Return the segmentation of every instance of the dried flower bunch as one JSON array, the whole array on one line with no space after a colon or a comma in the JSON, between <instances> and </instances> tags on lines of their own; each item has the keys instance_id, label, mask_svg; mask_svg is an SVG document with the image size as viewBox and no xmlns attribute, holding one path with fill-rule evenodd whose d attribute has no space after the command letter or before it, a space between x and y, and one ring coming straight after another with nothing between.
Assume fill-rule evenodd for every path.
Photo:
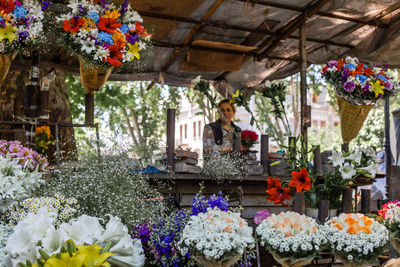
<instances>
[{"instance_id":1,"label":"dried flower bunch","mask_svg":"<svg viewBox=\"0 0 400 267\"><path fill-rule=\"evenodd\" d=\"M204 174L211 177L217 181L217 182L222 183L229 180L238 180L242 178L247 175L245 168L244 160L237 156L233 154L221 154L217 152L213 152L206 158L204 163L203 170Z\"/></svg>"}]
</instances>

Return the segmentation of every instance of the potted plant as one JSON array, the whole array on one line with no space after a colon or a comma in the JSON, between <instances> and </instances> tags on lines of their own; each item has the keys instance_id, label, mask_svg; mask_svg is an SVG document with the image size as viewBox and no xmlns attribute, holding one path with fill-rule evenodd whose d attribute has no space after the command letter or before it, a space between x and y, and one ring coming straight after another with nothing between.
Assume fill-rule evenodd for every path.
<instances>
[{"instance_id":1,"label":"potted plant","mask_svg":"<svg viewBox=\"0 0 400 267\"><path fill-rule=\"evenodd\" d=\"M246 154L250 154L248 153L253 151L249 150L258 142L258 135L254 131L248 130L244 130L241 134L241 141L242 147L241 149L242 153Z\"/></svg>"},{"instance_id":2,"label":"potted plant","mask_svg":"<svg viewBox=\"0 0 400 267\"><path fill-rule=\"evenodd\" d=\"M384 224L387 228L389 231L390 242L395 250L400 253L400 204L399 200L395 200L397 201L392 201L382 206L382 207L378 212L378 220Z\"/></svg>"}]
</instances>

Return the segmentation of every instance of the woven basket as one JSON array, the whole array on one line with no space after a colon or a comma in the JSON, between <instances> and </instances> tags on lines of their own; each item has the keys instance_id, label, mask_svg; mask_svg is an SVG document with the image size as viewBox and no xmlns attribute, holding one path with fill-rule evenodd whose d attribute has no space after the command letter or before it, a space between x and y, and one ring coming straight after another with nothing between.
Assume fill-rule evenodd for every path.
<instances>
[{"instance_id":1,"label":"woven basket","mask_svg":"<svg viewBox=\"0 0 400 267\"><path fill-rule=\"evenodd\" d=\"M0 81L3 81L6 77L8 73L12 62L16 56L17 54L17 52L13 52L13 53L0 54Z\"/></svg>"},{"instance_id":2,"label":"woven basket","mask_svg":"<svg viewBox=\"0 0 400 267\"><path fill-rule=\"evenodd\" d=\"M344 144L347 144L353 139L357 136L363 124L374 104L372 101L369 105L355 105L350 103L340 96L336 96L338 102L340 119L341 123L341 129L342 137Z\"/></svg>"},{"instance_id":3,"label":"woven basket","mask_svg":"<svg viewBox=\"0 0 400 267\"><path fill-rule=\"evenodd\" d=\"M87 93L92 93L95 91L97 91L102 88L108 79L111 73L113 68L105 69L102 67L98 66L94 66L88 63L80 56L79 55L80 69L80 73L81 81L82 85L86 87L87 89Z\"/></svg>"},{"instance_id":4,"label":"woven basket","mask_svg":"<svg viewBox=\"0 0 400 267\"><path fill-rule=\"evenodd\" d=\"M315 254L310 255L310 257L306 258L294 259L296 258L283 258L279 255L271 252L272 255L275 260L284 267L301 267L307 265L311 263L315 256Z\"/></svg>"},{"instance_id":5,"label":"woven basket","mask_svg":"<svg viewBox=\"0 0 400 267\"><path fill-rule=\"evenodd\" d=\"M240 254L239 254L227 259L226 259L222 261L213 261L205 259L205 257L201 256L193 256L193 259L198 263L199 263L205 267L229 267L233 265L240 259L242 255Z\"/></svg>"}]
</instances>

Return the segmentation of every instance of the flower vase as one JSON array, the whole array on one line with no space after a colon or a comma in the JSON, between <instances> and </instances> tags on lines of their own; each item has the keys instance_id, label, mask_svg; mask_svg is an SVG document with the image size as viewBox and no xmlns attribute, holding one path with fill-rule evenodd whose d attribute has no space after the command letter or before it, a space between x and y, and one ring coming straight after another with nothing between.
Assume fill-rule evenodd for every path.
<instances>
[{"instance_id":1,"label":"flower vase","mask_svg":"<svg viewBox=\"0 0 400 267\"><path fill-rule=\"evenodd\" d=\"M230 258L225 259L220 261L207 260L204 256L193 256L193 259L198 263L204 266L205 267L229 267L235 264L242 256L243 255L240 254L233 256Z\"/></svg>"},{"instance_id":2,"label":"flower vase","mask_svg":"<svg viewBox=\"0 0 400 267\"><path fill-rule=\"evenodd\" d=\"M114 68L104 69L103 67L99 66L95 66L90 64L84 59L80 56L79 55L80 69L80 73L81 81L82 85L86 87L87 89L87 93L92 93L93 91L97 91L104 86L104 85L108 79L113 69Z\"/></svg>"},{"instance_id":3,"label":"flower vase","mask_svg":"<svg viewBox=\"0 0 400 267\"><path fill-rule=\"evenodd\" d=\"M8 73L12 62L16 56L17 54L17 52L12 52L14 53L10 53L0 54L0 82L4 80L6 77Z\"/></svg>"},{"instance_id":4,"label":"flower vase","mask_svg":"<svg viewBox=\"0 0 400 267\"><path fill-rule=\"evenodd\" d=\"M374 105L374 101L367 104L355 103L354 104L349 102L344 98L337 95L337 103L338 101L340 120L342 137L344 144L347 144L353 139L357 136L369 112Z\"/></svg>"},{"instance_id":5,"label":"flower vase","mask_svg":"<svg viewBox=\"0 0 400 267\"><path fill-rule=\"evenodd\" d=\"M282 267L299 267L307 265L311 263L315 256L315 254L310 255L310 257L304 258L292 258L288 257L284 258L279 255L275 253L271 253L273 257L278 263L282 265Z\"/></svg>"}]
</instances>

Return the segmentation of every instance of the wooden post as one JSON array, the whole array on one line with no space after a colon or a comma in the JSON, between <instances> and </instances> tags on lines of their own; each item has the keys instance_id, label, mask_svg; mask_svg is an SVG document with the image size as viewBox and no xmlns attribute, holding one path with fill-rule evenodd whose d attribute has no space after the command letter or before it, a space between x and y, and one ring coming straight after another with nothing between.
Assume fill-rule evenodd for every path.
<instances>
[{"instance_id":1,"label":"wooden post","mask_svg":"<svg viewBox=\"0 0 400 267\"><path fill-rule=\"evenodd\" d=\"M352 211L352 189L350 188L346 188L343 193L342 202L342 213L351 213Z\"/></svg>"},{"instance_id":2,"label":"wooden post","mask_svg":"<svg viewBox=\"0 0 400 267\"><path fill-rule=\"evenodd\" d=\"M261 165L263 166L264 172L264 173L268 174L269 172L269 161L268 157L269 149L269 136L264 134L261 135L260 149L260 153Z\"/></svg>"},{"instance_id":3,"label":"wooden post","mask_svg":"<svg viewBox=\"0 0 400 267\"><path fill-rule=\"evenodd\" d=\"M371 191L368 189L361 189L361 213L366 214L370 212L370 201Z\"/></svg>"},{"instance_id":4,"label":"wooden post","mask_svg":"<svg viewBox=\"0 0 400 267\"><path fill-rule=\"evenodd\" d=\"M316 177L322 177L323 175L322 166L322 162L320 149L320 145L318 145L314 151L313 153L314 155L314 170Z\"/></svg>"},{"instance_id":5,"label":"wooden post","mask_svg":"<svg viewBox=\"0 0 400 267\"><path fill-rule=\"evenodd\" d=\"M307 82L306 78L307 68L307 62L306 39L306 29L305 18L301 23L299 30L300 34L299 43L299 53L301 62L300 71L300 88L301 92L300 96L301 104L301 131L304 141L307 147L308 142L307 127L305 118L307 106Z\"/></svg>"},{"instance_id":6,"label":"wooden post","mask_svg":"<svg viewBox=\"0 0 400 267\"><path fill-rule=\"evenodd\" d=\"M293 211L298 213L300 214L304 214L305 212L305 199L304 192L296 192L294 197L293 204Z\"/></svg>"},{"instance_id":7,"label":"wooden post","mask_svg":"<svg viewBox=\"0 0 400 267\"><path fill-rule=\"evenodd\" d=\"M387 189L388 201L392 201L400 199L400 166L395 165L391 165L389 170L386 170L387 176Z\"/></svg>"},{"instance_id":8,"label":"wooden post","mask_svg":"<svg viewBox=\"0 0 400 267\"><path fill-rule=\"evenodd\" d=\"M94 123L94 92L91 91L91 92L85 94L85 124L88 125L93 125Z\"/></svg>"},{"instance_id":9,"label":"wooden post","mask_svg":"<svg viewBox=\"0 0 400 267\"><path fill-rule=\"evenodd\" d=\"M321 224L323 224L329 216L329 212L330 202L329 200L321 200L320 204L319 202L318 215L318 219Z\"/></svg>"},{"instance_id":10,"label":"wooden post","mask_svg":"<svg viewBox=\"0 0 400 267\"><path fill-rule=\"evenodd\" d=\"M168 171L173 172L174 172L174 158L175 138L175 109L168 109L167 112L167 152L167 167Z\"/></svg>"},{"instance_id":11,"label":"wooden post","mask_svg":"<svg viewBox=\"0 0 400 267\"><path fill-rule=\"evenodd\" d=\"M49 91L40 91L40 110L39 117L40 121L45 121L45 122L49 121Z\"/></svg>"},{"instance_id":12,"label":"wooden post","mask_svg":"<svg viewBox=\"0 0 400 267\"><path fill-rule=\"evenodd\" d=\"M342 144L342 152L348 152L349 150L349 144Z\"/></svg>"},{"instance_id":13,"label":"wooden post","mask_svg":"<svg viewBox=\"0 0 400 267\"><path fill-rule=\"evenodd\" d=\"M57 166L59 166L60 160L60 156L59 139L59 127L57 121L55 124L55 136L56 152L56 162Z\"/></svg>"}]
</instances>

